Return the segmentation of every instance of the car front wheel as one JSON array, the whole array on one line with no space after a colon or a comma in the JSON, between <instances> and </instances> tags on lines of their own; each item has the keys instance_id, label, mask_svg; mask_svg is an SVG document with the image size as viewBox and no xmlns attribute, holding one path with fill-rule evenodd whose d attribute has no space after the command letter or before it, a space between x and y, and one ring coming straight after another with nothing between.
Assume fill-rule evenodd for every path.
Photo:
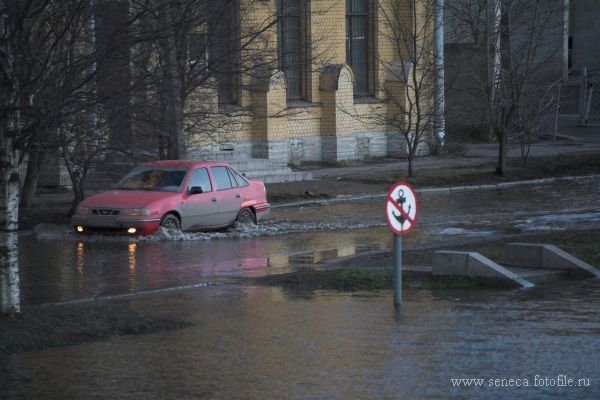
<instances>
[{"instance_id":1,"label":"car front wheel","mask_svg":"<svg viewBox=\"0 0 600 400\"><path fill-rule=\"evenodd\" d=\"M236 223L241 226L250 226L255 224L256 223L255 218L253 211L249 208L243 208L239 213L236 219Z\"/></svg>"},{"instance_id":2,"label":"car front wheel","mask_svg":"<svg viewBox=\"0 0 600 400\"><path fill-rule=\"evenodd\" d=\"M162 219L160 225L164 229L176 231L180 231L180 224L179 220L175 215L171 214L166 214Z\"/></svg>"}]
</instances>

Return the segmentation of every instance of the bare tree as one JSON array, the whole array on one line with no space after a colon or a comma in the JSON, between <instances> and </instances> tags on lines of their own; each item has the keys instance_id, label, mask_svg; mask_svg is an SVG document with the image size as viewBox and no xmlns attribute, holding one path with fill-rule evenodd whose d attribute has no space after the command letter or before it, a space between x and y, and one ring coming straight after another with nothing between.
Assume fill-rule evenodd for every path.
<instances>
[{"instance_id":1,"label":"bare tree","mask_svg":"<svg viewBox=\"0 0 600 400\"><path fill-rule=\"evenodd\" d=\"M274 10L258 0L193 0L177 2L154 1L150 3L150 10L132 31L133 43L131 57L133 68L132 81L136 83L132 94L131 114L134 121L132 125L137 139L148 147L157 149L156 156L160 158L180 158L186 154L186 146L192 137L200 137L207 141L216 140L215 131L224 129L229 124L235 124L235 116L250 115L250 110L244 109L241 99L242 88L253 75L275 67L276 59L273 55L273 48L263 42L265 34L274 28L276 21ZM256 13L256 7L263 8L262 12Z\"/></svg>"},{"instance_id":2,"label":"bare tree","mask_svg":"<svg viewBox=\"0 0 600 400\"><path fill-rule=\"evenodd\" d=\"M367 124L379 125L395 132L402 137L405 144L409 176L415 176L414 158L432 142L434 128L437 120L435 83L436 71L436 59L434 38L435 32L435 2L423 0L404 2L389 0L381 0L376 3L379 23L380 46L392 49L393 59L387 54L375 54L375 63L385 70L385 78L376 90L387 102L387 113L383 113L374 105L368 114L361 115L353 110L352 115Z\"/></svg>"},{"instance_id":3,"label":"bare tree","mask_svg":"<svg viewBox=\"0 0 600 400\"><path fill-rule=\"evenodd\" d=\"M516 139L521 144L523 159L526 160L532 136L539 133L545 123L540 116L548 115L547 111L556 102L555 87L561 78L562 67L555 68L561 61L559 51L563 42L564 29L563 25L564 2L555 0L463 0L447 4L447 11L454 25L463 28L459 35L469 36L473 42L482 44L485 48L486 65L488 70L485 79L480 79L476 72L471 75L472 79L478 80L487 98L488 120L491 130L499 144L496 174L505 175L509 141Z\"/></svg>"},{"instance_id":4,"label":"bare tree","mask_svg":"<svg viewBox=\"0 0 600 400\"><path fill-rule=\"evenodd\" d=\"M20 164L31 143L39 143L38 137L41 127L51 118L37 118L32 109L37 97L44 89L63 59L65 45L69 40L66 27L82 11L81 3L75 0L61 3L39 0L27 1L0 1L0 149L0 177L1 181L0 208L0 313L13 314L20 311L19 294L18 252L16 232L18 228L18 215L21 184L19 170ZM66 25L57 21L67 21Z\"/></svg>"},{"instance_id":5,"label":"bare tree","mask_svg":"<svg viewBox=\"0 0 600 400\"><path fill-rule=\"evenodd\" d=\"M86 142L86 154L98 139L88 123L97 102L93 82L95 75L93 68L95 54L87 50L86 44L89 40L86 29L94 2L90 0L71 0L60 2L45 0L22 0L18 1L0 1L0 149L0 179L2 179L0 201L0 313L13 314L19 312L19 278L17 236L19 207L21 192L20 165L30 154L28 175L25 193L29 203L36 185L40 154L62 147L81 150L77 143ZM75 133L74 127L84 127L84 134L60 135L66 128Z\"/></svg>"}]
</instances>

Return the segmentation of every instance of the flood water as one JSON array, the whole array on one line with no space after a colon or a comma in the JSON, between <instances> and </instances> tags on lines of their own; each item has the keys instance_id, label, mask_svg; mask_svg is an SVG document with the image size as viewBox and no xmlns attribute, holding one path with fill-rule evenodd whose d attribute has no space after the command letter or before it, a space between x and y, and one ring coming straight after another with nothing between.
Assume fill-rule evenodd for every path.
<instances>
[{"instance_id":1,"label":"flood water","mask_svg":"<svg viewBox=\"0 0 600 400\"><path fill-rule=\"evenodd\" d=\"M0 390L3 399L89 399L366 399L600 399L600 284L587 280L530 290L406 290L401 310L393 309L391 293L291 293L272 288L231 286L209 287L162 296L128 301L132 308L191 319L197 326L164 333L111 339L107 341L10 356L0 362ZM483 386L468 388L454 386L452 379L483 379ZM564 388L557 378L563 374L578 385ZM520 384L509 386L509 378Z\"/></svg>"},{"instance_id":2,"label":"flood water","mask_svg":"<svg viewBox=\"0 0 600 400\"><path fill-rule=\"evenodd\" d=\"M391 248L392 236L385 224L382 199L331 205L284 208L275 209L268 221L256 228L204 233L188 233L172 236L162 233L148 237L76 236L66 224L37 226L35 234L20 239L20 259L22 302L26 305L108 297L195 285L219 283L232 277L261 275L284 272L299 266L318 266L325 259L346 256L364 252ZM541 185L517 186L499 190L461 191L446 193L426 193L420 196L420 214L416 228L403 242L407 249L485 237L490 238L519 232L600 228L600 177L573 181L564 181Z\"/></svg>"},{"instance_id":3,"label":"flood water","mask_svg":"<svg viewBox=\"0 0 600 400\"><path fill-rule=\"evenodd\" d=\"M277 273L308 265L319 267L322 260L391 247L392 236L384 225L382 200L313 207L275 209L269 222L254 229L139 238L113 237L76 237L67 226L39 226L34 234L20 240L22 296L24 305L111 298L137 310L193 320L198 325L170 332L115 339L75 346L11 355L0 359L0 399L373 399L521 399L600 399L600 283L596 280L568 281L527 290L405 289L403 306L395 310L390 292L342 294L331 292L289 292L274 288L247 286L232 278ZM404 242L407 248L479 237L494 237L522 231L600 228L600 178L550 184L471 192L428 193L421 196L421 214L417 228ZM454 379L482 379L480 387L462 388ZM561 386L560 375L573 380L575 386Z\"/></svg>"}]
</instances>

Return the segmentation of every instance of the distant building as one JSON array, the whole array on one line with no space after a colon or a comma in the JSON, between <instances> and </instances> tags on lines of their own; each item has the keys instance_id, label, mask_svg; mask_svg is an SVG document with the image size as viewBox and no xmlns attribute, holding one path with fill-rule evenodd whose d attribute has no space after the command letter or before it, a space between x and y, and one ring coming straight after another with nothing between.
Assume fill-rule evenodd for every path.
<instances>
[{"instance_id":1,"label":"distant building","mask_svg":"<svg viewBox=\"0 0 600 400\"><path fill-rule=\"evenodd\" d=\"M574 73L578 73L582 66L586 66L589 70L600 71L600 51L598 50L600 42L600 29L597 27L600 19L600 2L596 0L570 0L569 49L570 58L569 63L570 70Z\"/></svg>"},{"instance_id":2,"label":"distant building","mask_svg":"<svg viewBox=\"0 0 600 400\"><path fill-rule=\"evenodd\" d=\"M97 0L95 12L95 41L98 54L96 82L97 86L99 123L114 147L147 159L169 157L168 146L177 146L179 157L190 159L220 159L235 163L253 159L266 160L274 169L307 162L336 162L386 156L405 156L409 149L397 126L416 120L413 113L402 109L414 100L417 91L407 83L407 74L412 65L399 48L411 41L410 37L400 33L407 26L394 26L394 17L412 22L412 9L416 6L416 24L424 34L418 38L417 48L433 49L433 0L217 0L205 3L214 13L182 35L159 34L153 43L136 39L164 23L165 13L153 13L150 22L141 19L127 26L127 17L135 14L135 4L126 0ZM128 166L126 156L100 157L86 187L95 188L117 178ZM427 125L416 155L430 154L434 146L433 125ZM433 88L433 71L412 68L427 89ZM425 97L419 109L434 112L433 95ZM169 112L178 107L183 111L183 123L178 124ZM184 85L197 79L204 83L188 91ZM258 33L251 46L247 46L248 32ZM434 65L432 52L423 64ZM98 177L110 170L114 172L110 177ZM161 63L168 65L161 70L154 67ZM175 45L165 42L176 37ZM184 64L184 73L175 69ZM176 135L178 143L169 142Z\"/></svg>"},{"instance_id":3,"label":"distant building","mask_svg":"<svg viewBox=\"0 0 600 400\"><path fill-rule=\"evenodd\" d=\"M494 54L498 51L494 32L499 29L500 17L500 9L495 7L502 2L495 0L459 0L447 2L445 17L446 122L447 129L450 134L469 134L483 138L489 135L487 128L488 102L487 83L491 81L494 67ZM582 3L587 11L600 15L600 10L597 1L577 0L563 0L544 0L535 8L535 2L527 0L511 2L517 11L510 16L510 29L508 46L511 50L514 63L530 63L534 70L531 81L551 83L567 79L570 71L569 44L576 41L570 40L569 32L577 32L578 37L586 37L582 31L587 32L582 26L577 26L580 17L568 17L575 3ZM580 52L593 52L586 41L580 38L578 52L573 51L573 57ZM539 14L537 19L531 17L534 9ZM530 55L527 50L533 50L532 60L525 59ZM532 41L536 42L533 47L528 47ZM592 3L597 3L594 10Z\"/></svg>"},{"instance_id":4,"label":"distant building","mask_svg":"<svg viewBox=\"0 0 600 400\"><path fill-rule=\"evenodd\" d=\"M257 3L253 11L258 21L264 20L268 12L276 11L277 23L263 34L261 41L272 44L271 57L277 57L277 65L262 76L235 76L220 82L217 88L202 94L213 96L214 111L227 110L227 115L219 114L224 129L215 131L214 140L208 141L200 136L188 137L187 158L208 158L221 156L223 152L233 153L233 159L248 158L267 159L280 164L298 164L309 161L335 162L373 157L396 156L407 154L404 139L390 126L373 122L374 118L360 118L376 113L384 118L393 112L383 89L396 86L398 97L411 95L405 84L389 73L389 66L399 64L400 58L386 33L384 10L385 3L372 0L331 0L311 1L289 0L270 0ZM422 153L429 153L430 141L422 145ZM398 0L408 6L413 0ZM235 115L237 106L239 117Z\"/></svg>"},{"instance_id":5,"label":"distant building","mask_svg":"<svg viewBox=\"0 0 600 400\"><path fill-rule=\"evenodd\" d=\"M408 99L412 92L397 74L390 73L390 69L402 64L397 45L391 42L388 10L385 1L367 0L270 0L229 2L239 9L230 9L188 37L190 52L196 55L205 52L203 69L209 73L215 71L212 60L219 59L219 66L207 85L189 94L184 105L186 115L193 116L194 112L201 109L205 117L200 121L184 120L184 157L189 158L266 159L282 165L314 161L334 162L367 158L404 155L407 151L404 139L393 127L381 122L398 114L386 95L392 87L396 98ZM131 139L145 142L148 149L160 147L160 143L142 137L159 124L137 124L119 113L121 99L108 96L115 122L113 129L119 131L132 125L133 134L119 133ZM273 25L260 32L257 44L250 49L240 49L243 32L260 31L256 25L270 20ZM218 45L206 44L206 33L225 30L230 26L237 26L232 35ZM99 78L105 79L108 70L112 72L109 88L119 88L123 73L118 80L105 62L98 65ZM389 2L408 16L413 0ZM244 61L257 59L264 60L264 65L252 71L245 69ZM431 136L419 147L422 154L430 152ZM128 100L136 105L150 102L139 96ZM430 0L416 0L420 7L433 4ZM433 20L418 22L431 25L426 31L433 32ZM98 34L106 32L98 19ZM422 39L426 46L432 37ZM228 60L233 67L229 68L223 60Z\"/></svg>"}]
</instances>

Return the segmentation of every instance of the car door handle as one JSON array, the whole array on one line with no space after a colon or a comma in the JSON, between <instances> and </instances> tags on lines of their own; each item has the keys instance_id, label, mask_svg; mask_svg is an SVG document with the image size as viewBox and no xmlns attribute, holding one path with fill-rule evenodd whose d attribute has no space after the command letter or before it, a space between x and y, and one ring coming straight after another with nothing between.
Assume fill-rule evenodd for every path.
<instances>
[{"instance_id":1,"label":"car door handle","mask_svg":"<svg viewBox=\"0 0 600 400\"><path fill-rule=\"evenodd\" d=\"M236 193L235 197L237 198L241 198L241 194L240 193Z\"/></svg>"},{"instance_id":2,"label":"car door handle","mask_svg":"<svg viewBox=\"0 0 600 400\"><path fill-rule=\"evenodd\" d=\"M213 197L212 200L212 202L217 202L217 198L215 197Z\"/></svg>"}]
</instances>

